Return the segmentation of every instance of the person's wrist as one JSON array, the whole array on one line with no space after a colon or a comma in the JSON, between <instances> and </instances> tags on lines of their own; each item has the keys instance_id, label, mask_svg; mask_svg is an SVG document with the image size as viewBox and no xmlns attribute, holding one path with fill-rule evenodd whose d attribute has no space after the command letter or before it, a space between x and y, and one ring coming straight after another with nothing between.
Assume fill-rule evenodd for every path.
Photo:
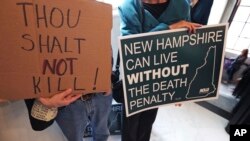
<instances>
[{"instance_id":1,"label":"person's wrist","mask_svg":"<svg viewBox=\"0 0 250 141\"><path fill-rule=\"evenodd\" d=\"M52 103L50 99L47 99L47 102L43 102L45 101L43 100L39 98L40 99L37 99L42 105L48 108L57 108L59 107L55 104L53 104L53 101Z\"/></svg>"},{"instance_id":2,"label":"person's wrist","mask_svg":"<svg viewBox=\"0 0 250 141\"><path fill-rule=\"evenodd\" d=\"M43 105L47 107L52 109L53 108L58 108L60 106L56 106L58 105L52 103L51 101L50 103L46 104L46 105L42 103Z\"/></svg>"}]
</instances>

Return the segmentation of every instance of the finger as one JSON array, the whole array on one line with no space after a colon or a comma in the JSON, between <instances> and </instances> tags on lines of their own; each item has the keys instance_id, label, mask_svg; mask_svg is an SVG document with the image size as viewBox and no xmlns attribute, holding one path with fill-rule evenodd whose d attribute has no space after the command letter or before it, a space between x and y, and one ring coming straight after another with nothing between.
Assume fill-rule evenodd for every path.
<instances>
[{"instance_id":1,"label":"finger","mask_svg":"<svg viewBox=\"0 0 250 141\"><path fill-rule=\"evenodd\" d=\"M191 25L191 29L192 33L196 33L196 27L193 25Z\"/></svg>"},{"instance_id":2,"label":"finger","mask_svg":"<svg viewBox=\"0 0 250 141\"><path fill-rule=\"evenodd\" d=\"M71 94L66 96L65 99L71 99L73 97L78 97L79 98L83 95L80 93L78 94Z\"/></svg>"},{"instance_id":3,"label":"finger","mask_svg":"<svg viewBox=\"0 0 250 141\"><path fill-rule=\"evenodd\" d=\"M81 95L75 95L74 97L70 97L67 99L65 99L65 104L69 105L71 103L75 101L81 97Z\"/></svg>"},{"instance_id":4,"label":"finger","mask_svg":"<svg viewBox=\"0 0 250 141\"><path fill-rule=\"evenodd\" d=\"M188 34L191 34L192 33L192 29L191 25L187 24L186 27L188 30Z\"/></svg>"},{"instance_id":5,"label":"finger","mask_svg":"<svg viewBox=\"0 0 250 141\"><path fill-rule=\"evenodd\" d=\"M204 25L197 23L191 23L195 26L198 27L202 27Z\"/></svg>"},{"instance_id":6,"label":"finger","mask_svg":"<svg viewBox=\"0 0 250 141\"><path fill-rule=\"evenodd\" d=\"M57 93L62 97L66 97L72 93L72 88L71 90L70 88L60 93Z\"/></svg>"},{"instance_id":7,"label":"finger","mask_svg":"<svg viewBox=\"0 0 250 141\"><path fill-rule=\"evenodd\" d=\"M204 25L198 24L194 24L192 25L194 30L192 31L195 33L196 33L196 29L203 26Z\"/></svg>"},{"instance_id":8,"label":"finger","mask_svg":"<svg viewBox=\"0 0 250 141\"><path fill-rule=\"evenodd\" d=\"M197 27L198 28L202 27L204 25L198 24L193 24L193 25L196 31Z\"/></svg>"},{"instance_id":9,"label":"finger","mask_svg":"<svg viewBox=\"0 0 250 141\"><path fill-rule=\"evenodd\" d=\"M196 29L198 28L200 24L196 24L192 23L191 25L191 29L192 33L196 33Z\"/></svg>"}]
</instances>

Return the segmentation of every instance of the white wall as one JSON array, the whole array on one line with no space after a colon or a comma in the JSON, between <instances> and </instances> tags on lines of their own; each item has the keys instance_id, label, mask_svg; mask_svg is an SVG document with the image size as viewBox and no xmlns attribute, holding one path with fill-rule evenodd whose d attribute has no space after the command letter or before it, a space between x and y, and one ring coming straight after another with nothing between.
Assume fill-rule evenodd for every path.
<instances>
[{"instance_id":1,"label":"white wall","mask_svg":"<svg viewBox=\"0 0 250 141\"><path fill-rule=\"evenodd\" d=\"M114 63L113 68L114 70L116 62L118 51L118 46L119 48L118 40L120 39L118 39L120 35L120 19L118 13L118 11L117 10L113 10L113 22L112 35L111 40L113 55Z\"/></svg>"},{"instance_id":2,"label":"white wall","mask_svg":"<svg viewBox=\"0 0 250 141\"><path fill-rule=\"evenodd\" d=\"M208 24L216 24L220 23L221 19L223 15L223 13L227 4L228 0L214 0L212 8L210 14L208 22Z\"/></svg>"}]
</instances>

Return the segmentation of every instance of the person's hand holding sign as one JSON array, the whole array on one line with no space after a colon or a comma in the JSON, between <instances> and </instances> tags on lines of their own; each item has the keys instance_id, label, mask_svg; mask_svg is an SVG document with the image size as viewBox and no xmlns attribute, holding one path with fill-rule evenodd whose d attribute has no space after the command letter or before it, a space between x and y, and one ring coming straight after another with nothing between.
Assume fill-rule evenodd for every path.
<instances>
[{"instance_id":1,"label":"person's hand holding sign","mask_svg":"<svg viewBox=\"0 0 250 141\"><path fill-rule=\"evenodd\" d=\"M38 98L39 101L46 106L51 108L53 108L51 107L56 108L69 105L70 104L76 100L81 97L82 94L72 94L72 89L68 89L60 93L56 94L49 98Z\"/></svg>"},{"instance_id":2,"label":"person's hand holding sign","mask_svg":"<svg viewBox=\"0 0 250 141\"><path fill-rule=\"evenodd\" d=\"M195 33L196 32L196 28L200 27L203 25L196 23L194 23L183 20L180 21L170 25L169 28L172 29L187 28L189 33Z\"/></svg>"}]
</instances>

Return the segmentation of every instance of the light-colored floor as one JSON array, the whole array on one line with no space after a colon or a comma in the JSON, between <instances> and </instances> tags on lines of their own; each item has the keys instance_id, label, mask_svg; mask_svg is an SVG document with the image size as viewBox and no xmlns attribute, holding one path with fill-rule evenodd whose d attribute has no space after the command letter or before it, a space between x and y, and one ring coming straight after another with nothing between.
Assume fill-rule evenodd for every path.
<instances>
[{"instance_id":1,"label":"light-colored floor","mask_svg":"<svg viewBox=\"0 0 250 141\"><path fill-rule=\"evenodd\" d=\"M218 107L219 107L224 110L230 113L238 102L239 100L240 99L236 99L235 96L232 95L233 91L235 87L235 85L231 84L221 84L219 90L219 92L220 94L218 99L210 100L206 101Z\"/></svg>"},{"instance_id":2,"label":"light-colored floor","mask_svg":"<svg viewBox=\"0 0 250 141\"><path fill-rule=\"evenodd\" d=\"M229 135L225 132L224 128L228 121L225 119L194 103L184 103L182 107L168 106L160 108L156 121L153 128L151 141L229 141Z\"/></svg>"},{"instance_id":3,"label":"light-colored floor","mask_svg":"<svg viewBox=\"0 0 250 141\"><path fill-rule=\"evenodd\" d=\"M229 141L229 135L225 132L224 128L228 121L225 119L194 103L184 103L182 107L169 106L165 106L160 108L158 113L157 118L154 124L151 136L151 141ZM109 141L120 141L120 136L111 136Z\"/></svg>"},{"instance_id":4,"label":"light-colored floor","mask_svg":"<svg viewBox=\"0 0 250 141\"><path fill-rule=\"evenodd\" d=\"M151 137L151 141L229 141L229 135L225 132L224 128L228 121L221 117L194 103L184 103L182 107L176 107L172 105L166 106L160 108L154 125ZM38 132L33 131L30 127L29 122L27 116L27 111L23 102L19 101L8 105L0 106L0 141L62 141L66 141L56 123L44 131ZM110 136L109 141L120 141L120 136ZM87 139L85 138L86 141L90 141L90 138Z\"/></svg>"}]
</instances>

